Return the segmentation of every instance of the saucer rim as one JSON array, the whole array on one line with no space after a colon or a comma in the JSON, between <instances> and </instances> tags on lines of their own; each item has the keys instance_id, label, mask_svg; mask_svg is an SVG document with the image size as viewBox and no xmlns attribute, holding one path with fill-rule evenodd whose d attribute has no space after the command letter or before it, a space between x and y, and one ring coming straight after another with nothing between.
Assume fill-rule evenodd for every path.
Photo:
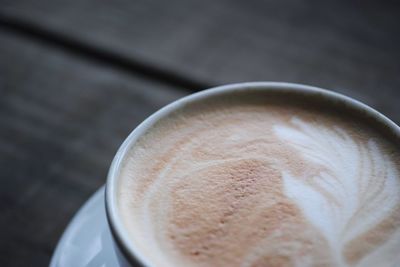
<instances>
[{"instance_id":1,"label":"saucer rim","mask_svg":"<svg viewBox=\"0 0 400 267\"><path fill-rule=\"evenodd\" d=\"M68 224L65 228L61 236L58 241L51 258L50 262L49 267L56 267L62 252L65 246L67 239L70 235L74 225L78 222L79 218L90 209L90 206L97 202L102 202L105 206L105 185L103 185L93 193L84 203L78 210L70 220Z\"/></svg>"}]
</instances>

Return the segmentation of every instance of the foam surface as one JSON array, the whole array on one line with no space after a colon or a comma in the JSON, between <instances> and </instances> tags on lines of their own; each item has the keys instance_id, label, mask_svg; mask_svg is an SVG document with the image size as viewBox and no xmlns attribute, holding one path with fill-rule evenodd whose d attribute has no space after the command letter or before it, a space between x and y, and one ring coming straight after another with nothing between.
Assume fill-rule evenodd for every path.
<instances>
[{"instance_id":1,"label":"foam surface","mask_svg":"<svg viewBox=\"0 0 400 267\"><path fill-rule=\"evenodd\" d=\"M356 266L360 267L385 266L400 266L400 203L399 150L366 124L357 122L350 116L292 104L257 103L242 101L238 103L215 103L189 108L155 125L131 150L122 170L119 188L119 208L134 244L156 266L253 266Z\"/></svg>"}]
</instances>

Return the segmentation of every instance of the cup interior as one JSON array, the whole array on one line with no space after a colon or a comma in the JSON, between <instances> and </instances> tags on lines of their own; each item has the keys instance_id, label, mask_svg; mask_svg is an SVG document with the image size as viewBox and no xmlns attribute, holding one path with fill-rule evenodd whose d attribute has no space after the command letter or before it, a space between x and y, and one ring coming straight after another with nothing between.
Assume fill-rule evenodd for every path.
<instances>
[{"instance_id":1,"label":"cup interior","mask_svg":"<svg viewBox=\"0 0 400 267\"><path fill-rule=\"evenodd\" d=\"M304 85L288 83L266 82L252 82L227 85L213 88L196 93L180 99L170 104L159 110L145 120L137 127L133 130L120 147L112 162L107 178L106 189L106 211L109 224L114 238L118 246L122 253L131 263L146 266L151 266L147 259L140 254L133 243L129 239L129 235L123 224L118 210L117 201L117 189L120 170L127 153L139 138L146 132L157 122L167 117L173 112L193 103L198 103L209 99L228 96L233 97L262 91L271 96L277 95L286 96L290 99L292 98L305 99L314 98L322 103L337 106L340 108L363 117L371 123L378 125L380 130L392 140L395 140L397 144L400 144L400 128L393 122L377 111L366 105L358 101L343 95L330 91L315 87Z\"/></svg>"}]
</instances>

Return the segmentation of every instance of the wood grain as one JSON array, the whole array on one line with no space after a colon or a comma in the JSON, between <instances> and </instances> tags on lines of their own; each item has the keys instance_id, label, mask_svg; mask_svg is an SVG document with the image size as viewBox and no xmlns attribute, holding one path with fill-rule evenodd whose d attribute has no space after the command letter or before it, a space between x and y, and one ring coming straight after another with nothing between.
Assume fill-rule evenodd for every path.
<instances>
[{"instance_id":1,"label":"wood grain","mask_svg":"<svg viewBox=\"0 0 400 267\"><path fill-rule=\"evenodd\" d=\"M0 208L1 212L0 225L3 229L0 242L0 266L47 266L56 243L69 220L83 202L99 187L104 184L109 165L117 149L123 140L134 127L149 115L163 105L183 95L182 93L158 83L117 72L105 66L96 65L59 50L32 43L28 40L10 33L0 32L1 59L0 64L0 161L1 167Z\"/></svg>"},{"instance_id":2,"label":"wood grain","mask_svg":"<svg viewBox=\"0 0 400 267\"><path fill-rule=\"evenodd\" d=\"M22 19L49 30L79 40L94 47L114 52L128 59L142 61L207 84L218 84L242 81L265 80L298 82L320 86L342 92L374 106L397 122L400 122L398 98L400 60L400 31L399 6L396 2L356 1L297 1L293 0L273 1L230 1L218 0L208 4L198 0L176 1L131 1L119 0L114 2L91 0L71 2L63 0L43 0L37 1L13 0L2 6L1 13L10 17Z\"/></svg>"}]
</instances>

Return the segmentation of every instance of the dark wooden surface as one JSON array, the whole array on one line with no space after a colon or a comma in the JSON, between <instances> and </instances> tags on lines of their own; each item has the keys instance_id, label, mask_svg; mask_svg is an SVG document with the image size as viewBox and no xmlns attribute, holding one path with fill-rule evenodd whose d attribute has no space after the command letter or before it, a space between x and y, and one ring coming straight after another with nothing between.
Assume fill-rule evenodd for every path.
<instances>
[{"instance_id":1,"label":"dark wooden surface","mask_svg":"<svg viewBox=\"0 0 400 267\"><path fill-rule=\"evenodd\" d=\"M350 95L378 109L396 122L400 123L400 9L395 1L222 1L126 1L87 0L83 1L49 0L30 1L2 0L0 7L0 210L0 225L2 229L0 241L0 266L46 266L58 239L72 215L91 194L104 183L107 170L116 149L131 130L151 113L172 100L211 85L242 81L267 80L307 83L327 88Z\"/></svg>"}]
</instances>

